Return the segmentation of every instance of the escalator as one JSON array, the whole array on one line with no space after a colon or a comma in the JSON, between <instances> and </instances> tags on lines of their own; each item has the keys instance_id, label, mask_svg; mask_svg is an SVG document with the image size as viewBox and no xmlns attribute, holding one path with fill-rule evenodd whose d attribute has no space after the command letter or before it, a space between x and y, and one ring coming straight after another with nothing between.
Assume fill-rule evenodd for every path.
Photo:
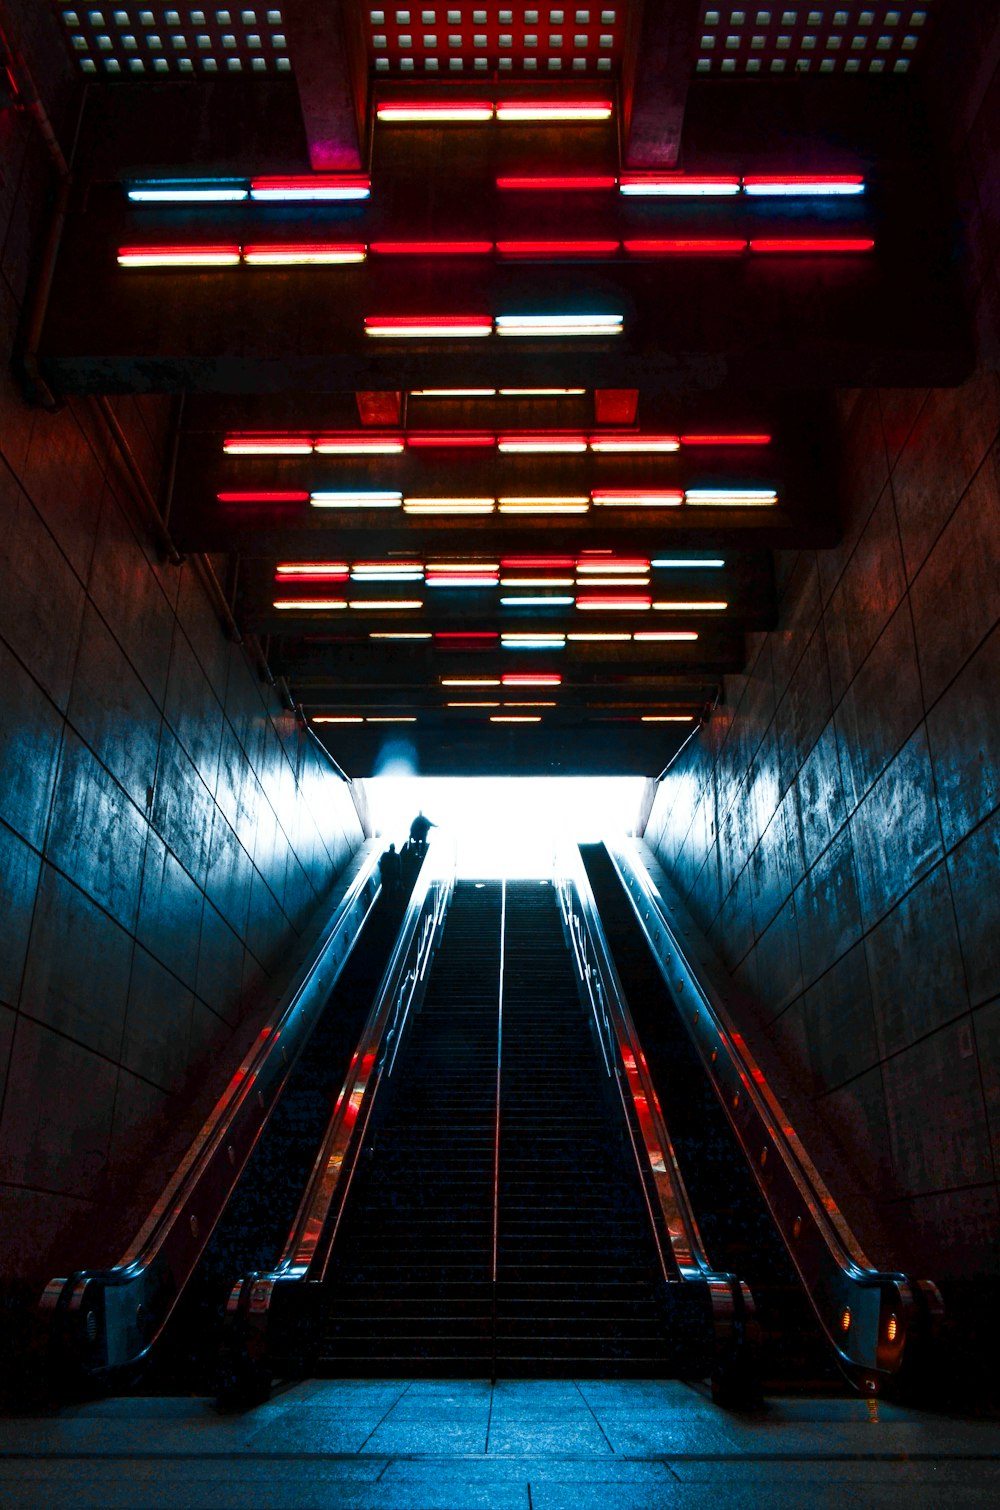
<instances>
[{"instance_id":1,"label":"escalator","mask_svg":"<svg viewBox=\"0 0 1000 1510\"><path fill-rule=\"evenodd\" d=\"M760 1334L760 1368L765 1389L844 1387L844 1383L772 1220L638 924L636 916L604 845L581 845L581 853L650 1070L668 1120L672 1142L708 1249L715 1263L740 1274L752 1289Z\"/></svg>"},{"instance_id":2,"label":"escalator","mask_svg":"<svg viewBox=\"0 0 1000 1510\"><path fill-rule=\"evenodd\" d=\"M508 1376L706 1373L710 1366L711 1303L706 1288L665 1270L619 1097L580 995L553 888L536 882L479 883L459 882L422 1006L415 1012L361 1155L324 1279L326 1320L318 1373Z\"/></svg>"}]
</instances>

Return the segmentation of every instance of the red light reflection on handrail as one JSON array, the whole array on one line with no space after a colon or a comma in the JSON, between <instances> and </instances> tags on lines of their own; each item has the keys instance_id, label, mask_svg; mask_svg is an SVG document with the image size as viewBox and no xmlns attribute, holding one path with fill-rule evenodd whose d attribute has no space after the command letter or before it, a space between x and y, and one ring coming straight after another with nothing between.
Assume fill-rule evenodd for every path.
<instances>
[{"instance_id":1,"label":"red light reflection on handrail","mask_svg":"<svg viewBox=\"0 0 1000 1510\"><path fill-rule=\"evenodd\" d=\"M442 448L492 448L496 443L496 437L493 433L477 432L429 432L409 432L406 438L406 443L409 448L421 449Z\"/></svg>"},{"instance_id":2,"label":"red light reflection on handrail","mask_svg":"<svg viewBox=\"0 0 1000 1510\"><path fill-rule=\"evenodd\" d=\"M489 255L493 250L493 242L482 240L461 241L457 240L425 241L409 240L398 241L377 241L370 244L369 250L377 255L390 256L476 256Z\"/></svg>"},{"instance_id":3,"label":"red light reflection on handrail","mask_svg":"<svg viewBox=\"0 0 1000 1510\"><path fill-rule=\"evenodd\" d=\"M770 444L772 437L768 434L732 433L734 434L682 434L680 438L682 446L721 446L725 445L742 446L760 446Z\"/></svg>"},{"instance_id":4,"label":"red light reflection on handrail","mask_svg":"<svg viewBox=\"0 0 1000 1510\"><path fill-rule=\"evenodd\" d=\"M640 239L627 239L622 243L627 254L639 256L716 256L739 255L746 251L748 244L745 239L731 238L644 238Z\"/></svg>"}]
</instances>

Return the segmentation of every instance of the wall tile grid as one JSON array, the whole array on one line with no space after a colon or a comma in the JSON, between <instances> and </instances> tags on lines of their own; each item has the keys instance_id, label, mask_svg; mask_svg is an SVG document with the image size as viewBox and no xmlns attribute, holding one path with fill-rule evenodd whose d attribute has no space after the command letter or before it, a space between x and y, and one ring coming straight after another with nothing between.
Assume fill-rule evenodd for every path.
<instances>
[{"instance_id":1,"label":"wall tile grid","mask_svg":"<svg viewBox=\"0 0 1000 1510\"><path fill-rule=\"evenodd\" d=\"M59 1240L79 1215L99 1223L100 1202L235 1032L277 963L364 835L351 795L257 674L243 649L228 642L191 564L160 565L133 513L128 486L94 405L80 400L53 414L27 407L10 375L9 355L46 198L47 165L23 116L0 117L0 317L5 358L0 380L0 1002L0 1271L42 1277L61 1262ZM155 490L159 481L171 413L167 399L120 399L114 407ZM31 53L37 78L50 77L59 99L64 52L47 55L44 34Z\"/></svg>"},{"instance_id":2,"label":"wall tile grid","mask_svg":"<svg viewBox=\"0 0 1000 1510\"><path fill-rule=\"evenodd\" d=\"M735 975L760 1006L758 1024L793 1068L883 1209L903 1262L945 1279L1000 1274L1000 931L996 896L1000 850L1000 342L1000 77L996 71L957 148L970 292L976 314L981 359L975 377L957 390L844 393L838 399L843 448L844 537L837 549L782 559L780 628L749 640L747 672L727 679L719 711L658 790L646 834Z\"/></svg>"}]
</instances>

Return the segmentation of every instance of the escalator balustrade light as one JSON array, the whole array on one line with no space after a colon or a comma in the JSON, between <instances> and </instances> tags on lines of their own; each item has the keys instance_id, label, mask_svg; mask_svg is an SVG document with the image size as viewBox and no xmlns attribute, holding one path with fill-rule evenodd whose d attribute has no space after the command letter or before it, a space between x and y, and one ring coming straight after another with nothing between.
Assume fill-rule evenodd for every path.
<instances>
[{"instance_id":1,"label":"escalator balustrade light","mask_svg":"<svg viewBox=\"0 0 1000 1510\"><path fill-rule=\"evenodd\" d=\"M492 687L501 685L500 678L441 678L441 685L447 687Z\"/></svg>"},{"instance_id":2,"label":"escalator balustrade light","mask_svg":"<svg viewBox=\"0 0 1000 1510\"><path fill-rule=\"evenodd\" d=\"M461 339L484 338L492 335L493 321L489 315L441 315L437 316L367 316L364 320L365 333L370 337L392 339Z\"/></svg>"},{"instance_id":3,"label":"escalator balustrade light","mask_svg":"<svg viewBox=\"0 0 1000 1510\"><path fill-rule=\"evenodd\" d=\"M772 438L770 434L762 433L706 433L704 434L682 434L680 438L681 444L686 447L745 446L761 446L770 445Z\"/></svg>"},{"instance_id":4,"label":"escalator balustrade light","mask_svg":"<svg viewBox=\"0 0 1000 1510\"><path fill-rule=\"evenodd\" d=\"M427 576L424 581L428 587L443 588L462 588L469 589L498 587L499 579L495 576L484 574L461 576L452 574L441 576Z\"/></svg>"},{"instance_id":5,"label":"escalator balustrade light","mask_svg":"<svg viewBox=\"0 0 1000 1510\"><path fill-rule=\"evenodd\" d=\"M863 194L865 190L865 179L859 175L743 175L743 188L747 195L754 196L808 197L823 196L854 196Z\"/></svg>"},{"instance_id":6,"label":"escalator balustrade light","mask_svg":"<svg viewBox=\"0 0 1000 1510\"><path fill-rule=\"evenodd\" d=\"M541 722L541 715L524 715L494 714L489 716L491 722L510 724L510 723L523 724L535 724Z\"/></svg>"},{"instance_id":7,"label":"escalator balustrade light","mask_svg":"<svg viewBox=\"0 0 1000 1510\"><path fill-rule=\"evenodd\" d=\"M281 611L322 611L345 610L348 606L347 600L341 599L315 597L317 598L285 599L277 599L272 603L275 609Z\"/></svg>"},{"instance_id":8,"label":"escalator balustrade light","mask_svg":"<svg viewBox=\"0 0 1000 1510\"><path fill-rule=\"evenodd\" d=\"M421 609L424 605L422 600L412 599L363 599L355 598L350 600L349 606L353 610L364 610L389 612L394 611L412 611Z\"/></svg>"},{"instance_id":9,"label":"escalator balustrade light","mask_svg":"<svg viewBox=\"0 0 1000 1510\"><path fill-rule=\"evenodd\" d=\"M443 240L435 241L400 240L396 241L377 241L370 244L369 250L378 256L419 256L428 257L481 256L490 255L495 247L493 241L477 240Z\"/></svg>"},{"instance_id":10,"label":"escalator balustrade light","mask_svg":"<svg viewBox=\"0 0 1000 1510\"><path fill-rule=\"evenodd\" d=\"M712 611L725 611L729 606L727 601L662 600L653 602L653 609L660 611L705 612Z\"/></svg>"},{"instance_id":11,"label":"escalator balustrade light","mask_svg":"<svg viewBox=\"0 0 1000 1510\"><path fill-rule=\"evenodd\" d=\"M602 589L610 587L628 587L632 588L649 585L650 580L648 575L624 576L606 575L602 574L598 576L578 577L575 582L575 586L593 589L597 588Z\"/></svg>"},{"instance_id":12,"label":"escalator balustrade light","mask_svg":"<svg viewBox=\"0 0 1000 1510\"><path fill-rule=\"evenodd\" d=\"M427 631L421 632L383 631L379 632L369 632L369 637L373 639L398 640L428 640L432 638L431 632Z\"/></svg>"},{"instance_id":13,"label":"escalator balustrade light","mask_svg":"<svg viewBox=\"0 0 1000 1510\"><path fill-rule=\"evenodd\" d=\"M487 562L427 562L425 569L428 574L443 575L450 573L458 575L496 575L499 570L499 563Z\"/></svg>"},{"instance_id":14,"label":"escalator balustrade light","mask_svg":"<svg viewBox=\"0 0 1000 1510\"><path fill-rule=\"evenodd\" d=\"M503 649L524 650L560 650L565 648L565 635L553 636L537 635L513 636L506 634L501 634L501 645Z\"/></svg>"},{"instance_id":15,"label":"escalator balustrade light","mask_svg":"<svg viewBox=\"0 0 1000 1510\"><path fill-rule=\"evenodd\" d=\"M352 575L369 578L382 577L392 577L402 573L416 572L422 575L425 569L423 563L415 560L393 560L389 561L357 561L352 564L351 569Z\"/></svg>"},{"instance_id":16,"label":"escalator balustrade light","mask_svg":"<svg viewBox=\"0 0 1000 1510\"><path fill-rule=\"evenodd\" d=\"M224 504L279 505L309 503L311 496L308 492L261 490L246 490L242 491L224 491L216 494L217 502Z\"/></svg>"},{"instance_id":17,"label":"escalator balustrade light","mask_svg":"<svg viewBox=\"0 0 1000 1510\"><path fill-rule=\"evenodd\" d=\"M362 716L350 715L313 715L310 721L315 724L360 724L364 721Z\"/></svg>"},{"instance_id":18,"label":"escalator balustrade light","mask_svg":"<svg viewBox=\"0 0 1000 1510\"><path fill-rule=\"evenodd\" d=\"M280 177L254 177L250 184L250 197L257 202L311 202L332 201L347 202L364 200L370 197L370 181L366 176L341 174L317 174Z\"/></svg>"},{"instance_id":19,"label":"escalator balustrade light","mask_svg":"<svg viewBox=\"0 0 1000 1510\"><path fill-rule=\"evenodd\" d=\"M512 576L499 578L499 585L503 587L510 587L537 588L570 587L574 585L574 577L528 577Z\"/></svg>"},{"instance_id":20,"label":"escalator balustrade light","mask_svg":"<svg viewBox=\"0 0 1000 1510\"><path fill-rule=\"evenodd\" d=\"M718 558L705 559L685 558L660 558L651 560L651 566L658 569L717 568L722 568L726 565L724 559Z\"/></svg>"},{"instance_id":21,"label":"escalator balustrade light","mask_svg":"<svg viewBox=\"0 0 1000 1510\"><path fill-rule=\"evenodd\" d=\"M852 1318L852 1314L849 1307L844 1307L839 1318L841 1330L846 1333L850 1329Z\"/></svg>"},{"instance_id":22,"label":"escalator balustrade light","mask_svg":"<svg viewBox=\"0 0 1000 1510\"><path fill-rule=\"evenodd\" d=\"M616 642L629 641L633 638L629 633L601 632L590 633L580 632L571 632L567 634L567 640L575 642Z\"/></svg>"},{"instance_id":23,"label":"escalator balustrade light","mask_svg":"<svg viewBox=\"0 0 1000 1510\"><path fill-rule=\"evenodd\" d=\"M245 180L221 180L153 180L135 181L128 186L126 191L129 202L158 204L175 203L185 203L189 204L239 202L248 199L249 190Z\"/></svg>"},{"instance_id":24,"label":"escalator balustrade light","mask_svg":"<svg viewBox=\"0 0 1000 1510\"><path fill-rule=\"evenodd\" d=\"M214 268L238 265L240 261L240 247L232 245L189 246L122 246L117 253L117 262L122 267L147 269L189 267Z\"/></svg>"},{"instance_id":25,"label":"escalator balustrade light","mask_svg":"<svg viewBox=\"0 0 1000 1510\"><path fill-rule=\"evenodd\" d=\"M502 388L498 390L500 397L551 397L582 396L588 391L584 388L549 388Z\"/></svg>"},{"instance_id":26,"label":"escalator balustrade light","mask_svg":"<svg viewBox=\"0 0 1000 1510\"><path fill-rule=\"evenodd\" d=\"M346 433L340 435L320 436L315 440L314 449L317 454L328 455L358 455L401 454L404 450L404 439L401 435L385 434L354 434Z\"/></svg>"},{"instance_id":27,"label":"escalator balustrade light","mask_svg":"<svg viewBox=\"0 0 1000 1510\"><path fill-rule=\"evenodd\" d=\"M422 498L408 497L403 500L404 512L414 515L475 515L490 514L494 512L495 500L491 498Z\"/></svg>"},{"instance_id":28,"label":"escalator balustrade light","mask_svg":"<svg viewBox=\"0 0 1000 1510\"><path fill-rule=\"evenodd\" d=\"M779 500L775 489L767 488L694 488L685 490L684 500L687 505L716 507L743 506L775 506Z\"/></svg>"},{"instance_id":29,"label":"escalator balustrade light","mask_svg":"<svg viewBox=\"0 0 1000 1510\"><path fill-rule=\"evenodd\" d=\"M501 679L501 684L505 686L528 687L557 686L562 684L562 676L557 673L505 673Z\"/></svg>"},{"instance_id":30,"label":"escalator balustrade light","mask_svg":"<svg viewBox=\"0 0 1000 1510\"><path fill-rule=\"evenodd\" d=\"M529 191L553 192L572 191L602 191L615 189L617 182L616 178L609 175L501 175L496 178L497 189L516 192Z\"/></svg>"},{"instance_id":31,"label":"escalator balustrade light","mask_svg":"<svg viewBox=\"0 0 1000 1510\"><path fill-rule=\"evenodd\" d=\"M693 642L698 640L699 636L698 631L686 630L658 630L654 631L636 631L633 637L635 641L658 642Z\"/></svg>"},{"instance_id":32,"label":"escalator balustrade light","mask_svg":"<svg viewBox=\"0 0 1000 1510\"><path fill-rule=\"evenodd\" d=\"M552 260L607 259L615 256L620 248L620 241L607 239L568 239L564 240L506 240L495 243L498 257L514 260Z\"/></svg>"},{"instance_id":33,"label":"escalator balustrade light","mask_svg":"<svg viewBox=\"0 0 1000 1510\"><path fill-rule=\"evenodd\" d=\"M641 716L641 722L689 723L693 721L695 715L689 714L648 714Z\"/></svg>"},{"instance_id":34,"label":"escalator balustrade light","mask_svg":"<svg viewBox=\"0 0 1000 1510\"><path fill-rule=\"evenodd\" d=\"M394 571L388 569L380 571L361 571L354 569L351 573L351 580L355 582L393 582L424 581L424 574L422 569L416 568L409 570Z\"/></svg>"},{"instance_id":35,"label":"escalator balustrade light","mask_svg":"<svg viewBox=\"0 0 1000 1510\"><path fill-rule=\"evenodd\" d=\"M648 611L652 603L647 595L594 594L575 598L577 610L618 612L623 611Z\"/></svg>"},{"instance_id":36,"label":"escalator balustrade light","mask_svg":"<svg viewBox=\"0 0 1000 1510\"><path fill-rule=\"evenodd\" d=\"M382 102L376 108L376 119L390 123L477 123L491 121L494 115L494 104L488 101L442 102L429 101L420 103L398 102Z\"/></svg>"},{"instance_id":37,"label":"escalator balustrade light","mask_svg":"<svg viewBox=\"0 0 1000 1510\"><path fill-rule=\"evenodd\" d=\"M500 602L501 607L565 607L572 606L574 600L572 596L554 595L556 594L544 595L525 594L520 596L501 597Z\"/></svg>"},{"instance_id":38,"label":"escalator balustrade light","mask_svg":"<svg viewBox=\"0 0 1000 1510\"><path fill-rule=\"evenodd\" d=\"M276 245L255 244L243 247L243 261L250 266L333 265L359 264L366 260L366 247L361 244L311 243Z\"/></svg>"},{"instance_id":39,"label":"escalator balustrade light","mask_svg":"<svg viewBox=\"0 0 1000 1510\"><path fill-rule=\"evenodd\" d=\"M639 558L614 558L608 555L601 560L595 556L581 557L577 563L577 571L582 574L604 574L608 572L639 574L645 574L649 569L649 561Z\"/></svg>"},{"instance_id":40,"label":"escalator balustrade light","mask_svg":"<svg viewBox=\"0 0 1000 1510\"><path fill-rule=\"evenodd\" d=\"M621 334L623 329L623 316L619 314L583 314L537 315L497 315L495 321L497 333L502 336L535 338L602 337Z\"/></svg>"},{"instance_id":41,"label":"escalator balustrade light","mask_svg":"<svg viewBox=\"0 0 1000 1510\"><path fill-rule=\"evenodd\" d=\"M628 255L653 257L698 256L714 257L723 256L738 256L747 251L749 243L743 238L635 238L623 241L625 251Z\"/></svg>"},{"instance_id":42,"label":"escalator balustrade light","mask_svg":"<svg viewBox=\"0 0 1000 1510\"><path fill-rule=\"evenodd\" d=\"M450 708L469 708L473 709L490 708L500 707L499 700L486 701L450 701L445 703L445 707Z\"/></svg>"},{"instance_id":43,"label":"escalator balustrade light","mask_svg":"<svg viewBox=\"0 0 1000 1510\"><path fill-rule=\"evenodd\" d=\"M524 497L502 497L499 501L499 509L501 513L540 514L576 514L589 512L590 502L589 497L579 496L537 497Z\"/></svg>"},{"instance_id":44,"label":"escalator balustrade light","mask_svg":"<svg viewBox=\"0 0 1000 1510\"><path fill-rule=\"evenodd\" d=\"M279 582L286 581L349 581L351 574L346 563L281 563L275 567L275 580Z\"/></svg>"},{"instance_id":45,"label":"escalator balustrade light","mask_svg":"<svg viewBox=\"0 0 1000 1510\"><path fill-rule=\"evenodd\" d=\"M892 1343L896 1341L898 1334L898 1320L895 1314L891 1314L887 1320L886 1329L886 1338L888 1342Z\"/></svg>"},{"instance_id":46,"label":"escalator balustrade light","mask_svg":"<svg viewBox=\"0 0 1000 1510\"><path fill-rule=\"evenodd\" d=\"M501 453L516 454L565 454L582 453L587 450L587 438L582 435L538 434L523 433L498 436L497 447Z\"/></svg>"},{"instance_id":47,"label":"escalator balustrade light","mask_svg":"<svg viewBox=\"0 0 1000 1510\"><path fill-rule=\"evenodd\" d=\"M503 705L506 708L546 707L547 708L557 707L559 705L553 700L523 700L513 701L505 699Z\"/></svg>"},{"instance_id":48,"label":"escalator balustrade light","mask_svg":"<svg viewBox=\"0 0 1000 1510\"><path fill-rule=\"evenodd\" d=\"M498 390L491 388L446 388L444 389L419 389L410 391L410 398L426 398L437 399L460 398L479 398L496 396Z\"/></svg>"},{"instance_id":49,"label":"escalator balustrade light","mask_svg":"<svg viewBox=\"0 0 1000 1510\"><path fill-rule=\"evenodd\" d=\"M738 176L726 175L702 175L628 173L620 175L619 192L626 197L730 197L740 194L740 180Z\"/></svg>"},{"instance_id":50,"label":"escalator balustrade light","mask_svg":"<svg viewBox=\"0 0 1000 1510\"><path fill-rule=\"evenodd\" d=\"M827 237L823 238L766 238L750 239L750 253L807 254L850 254L867 253L874 249L874 238Z\"/></svg>"},{"instance_id":51,"label":"escalator balustrade light","mask_svg":"<svg viewBox=\"0 0 1000 1510\"><path fill-rule=\"evenodd\" d=\"M416 716L410 715L370 715L366 717L366 722L371 723L414 723L417 721Z\"/></svg>"},{"instance_id":52,"label":"escalator balustrade light","mask_svg":"<svg viewBox=\"0 0 1000 1510\"><path fill-rule=\"evenodd\" d=\"M383 490L367 490L361 491L344 490L312 492L309 499L314 507L325 508L364 509L375 508L379 509L398 508L402 505L402 495L399 491Z\"/></svg>"},{"instance_id":53,"label":"escalator balustrade light","mask_svg":"<svg viewBox=\"0 0 1000 1510\"><path fill-rule=\"evenodd\" d=\"M492 433L464 431L454 432L420 432L407 434L406 445L412 449L450 449L493 448L496 443L496 437Z\"/></svg>"},{"instance_id":54,"label":"escalator balustrade light","mask_svg":"<svg viewBox=\"0 0 1000 1510\"><path fill-rule=\"evenodd\" d=\"M433 637L437 640L455 642L455 648L466 648L467 642L496 641L499 637L498 631L478 631L459 630L455 631L435 631Z\"/></svg>"},{"instance_id":55,"label":"escalator balustrade light","mask_svg":"<svg viewBox=\"0 0 1000 1510\"><path fill-rule=\"evenodd\" d=\"M502 570L573 570L575 566L575 558L566 556L517 556L513 557L502 557L500 564Z\"/></svg>"},{"instance_id":56,"label":"escalator balustrade light","mask_svg":"<svg viewBox=\"0 0 1000 1510\"><path fill-rule=\"evenodd\" d=\"M309 437L290 435L237 435L226 436L223 445L223 453L231 455L298 455L311 454L313 450L313 440Z\"/></svg>"}]
</instances>

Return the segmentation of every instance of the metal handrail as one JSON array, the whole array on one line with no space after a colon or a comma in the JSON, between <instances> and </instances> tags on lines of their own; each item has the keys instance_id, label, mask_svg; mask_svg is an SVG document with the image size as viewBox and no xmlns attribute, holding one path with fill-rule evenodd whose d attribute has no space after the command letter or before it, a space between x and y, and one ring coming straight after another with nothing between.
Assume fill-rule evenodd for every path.
<instances>
[{"instance_id":1,"label":"metal handrail","mask_svg":"<svg viewBox=\"0 0 1000 1510\"><path fill-rule=\"evenodd\" d=\"M441 843L430 848L414 887L397 941L354 1054L280 1258L270 1271L249 1273L233 1283L227 1304L227 1367L233 1376L257 1374L266 1392L272 1368L301 1364L316 1346L311 1307L326 1277L336 1237L380 1086L391 1074L411 1009L422 995L431 959L438 942L456 882L454 853ZM237 1381L229 1392L240 1392Z\"/></svg>"},{"instance_id":2,"label":"metal handrail","mask_svg":"<svg viewBox=\"0 0 1000 1510\"><path fill-rule=\"evenodd\" d=\"M202 1254L379 895L379 845L363 848L359 863L319 932L319 944L299 970L190 1144L174 1173L118 1261L108 1269L83 1269L48 1281L39 1307L62 1358L87 1376L96 1377L140 1363L160 1336Z\"/></svg>"},{"instance_id":3,"label":"metal handrail","mask_svg":"<svg viewBox=\"0 0 1000 1510\"><path fill-rule=\"evenodd\" d=\"M820 1326L851 1384L867 1394L875 1394L901 1366L908 1335L934 1330L944 1310L934 1283L874 1267L808 1154L766 1076L728 1014L720 992L697 965L692 946L698 931L686 920L684 943L668 914L681 912L680 903L666 900L635 845L621 842L606 846L659 967L801 1281Z\"/></svg>"},{"instance_id":4,"label":"metal handrail","mask_svg":"<svg viewBox=\"0 0 1000 1510\"><path fill-rule=\"evenodd\" d=\"M730 1377L730 1392L752 1393L750 1350L752 1343L753 1298L747 1285L736 1276L716 1270L709 1258L676 1156L662 1110L614 962L579 848L574 846L560 853L555 883L565 929L580 980L581 990L590 1004L607 1070L617 1083L648 1208L664 1281L699 1282L707 1286L711 1298L716 1344L718 1376L724 1364L733 1376L738 1366L742 1383ZM669 1260L664 1244L664 1233L670 1249Z\"/></svg>"}]
</instances>

